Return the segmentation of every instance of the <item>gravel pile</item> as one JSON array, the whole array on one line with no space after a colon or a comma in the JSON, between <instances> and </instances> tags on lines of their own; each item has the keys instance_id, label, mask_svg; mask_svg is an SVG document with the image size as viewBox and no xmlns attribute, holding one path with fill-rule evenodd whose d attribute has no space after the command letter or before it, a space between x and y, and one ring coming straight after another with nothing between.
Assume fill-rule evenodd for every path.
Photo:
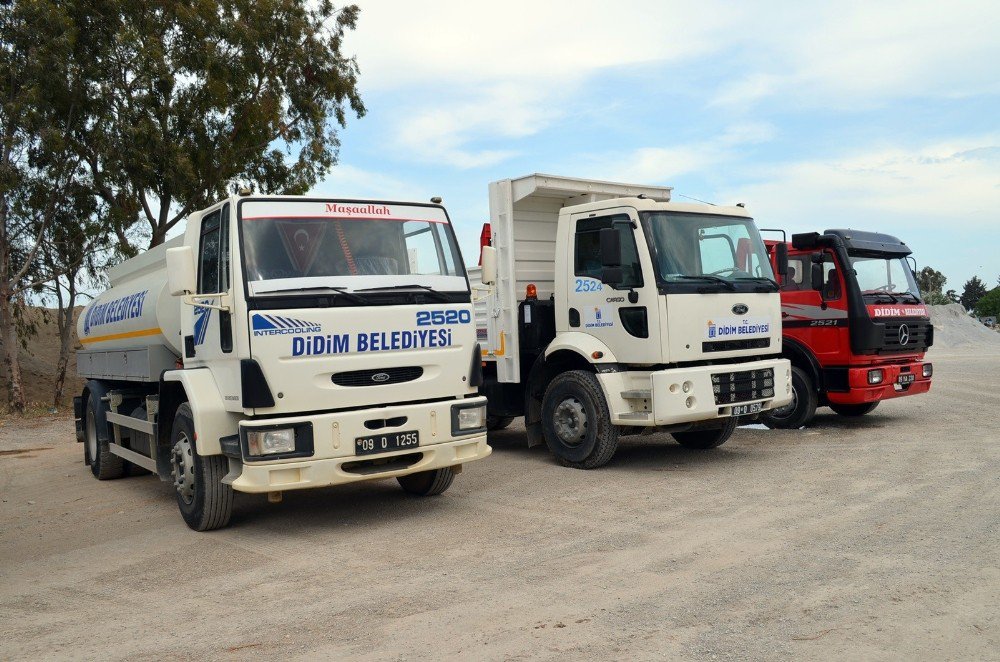
<instances>
[{"instance_id":1,"label":"gravel pile","mask_svg":"<svg viewBox=\"0 0 1000 662\"><path fill-rule=\"evenodd\" d=\"M1000 333L988 328L966 313L965 309L959 304L928 306L931 318L935 328L934 349L973 348L1000 349Z\"/></svg>"}]
</instances>

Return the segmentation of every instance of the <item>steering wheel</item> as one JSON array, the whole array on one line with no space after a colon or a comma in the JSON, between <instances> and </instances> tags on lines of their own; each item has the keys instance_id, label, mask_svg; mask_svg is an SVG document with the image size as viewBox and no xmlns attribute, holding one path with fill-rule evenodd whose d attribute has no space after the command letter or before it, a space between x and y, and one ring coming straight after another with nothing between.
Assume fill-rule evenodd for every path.
<instances>
[{"instance_id":1,"label":"steering wheel","mask_svg":"<svg viewBox=\"0 0 1000 662\"><path fill-rule=\"evenodd\" d=\"M720 275L725 272L732 273L736 273L742 270L735 267L727 267L709 273L708 275Z\"/></svg>"},{"instance_id":2,"label":"steering wheel","mask_svg":"<svg viewBox=\"0 0 1000 662\"><path fill-rule=\"evenodd\" d=\"M892 292L895 288L895 283L887 283L887 284L874 288L870 291L877 292Z\"/></svg>"}]
</instances>

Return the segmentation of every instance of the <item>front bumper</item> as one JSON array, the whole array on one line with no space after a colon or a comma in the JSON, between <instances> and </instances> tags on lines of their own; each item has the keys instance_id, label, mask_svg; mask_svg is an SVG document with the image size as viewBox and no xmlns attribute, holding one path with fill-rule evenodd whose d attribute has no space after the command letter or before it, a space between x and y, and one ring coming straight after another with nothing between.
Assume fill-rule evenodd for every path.
<instances>
[{"instance_id":1,"label":"front bumper","mask_svg":"<svg viewBox=\"0 0 1000 662\"><path fill-rule=\"evenodd\" d=\"M877 365L870 365L862 367L853 367L848 369L848 392L827 392L827 399L832 404L862 404L905 396L925 393L930 390L932 377L923 377L923 366L926 361L914 361L905 363ZM874 369L882 369L884 376L882 383L875 385L868 384L868 372ZM900 375L914 374L915 380L906 386L898 383Z\"/></svg>"},{"instance_id":2,"label":"front bumper","mask_svg":"<svg viewBox=\"0 0 1000 662\"><path fill-rule=\"evenodd\" d=\"M599 375L612 411L612 423L623 425L670 425L703 421L731 416L733 406L761 402L763 411L782 406L791 402L791 363L785 359L769 359L745 363L689 367L650 372L638 377L629 377L628 373L611 373ZM769 397L758 397L717 404L711 376L762 370L773 369L774 395ZM638 393L645 393L647 387L649 396L646 400L634 396ZM620 393L629 398L617 397Z\"/></svg>"},{"instance_id":3,"label":"front bumper","mask_svg":"<svg viewBox=\"0 0 1000 662\"><path fill-rule=\"evenodd\" d=\"M241 431L257 426L290 425L307 422L312 424L313 454L306 458L264 460L243 458L223 480L237 491L255 493L321 487L360 481L395 477L464 463L487 457L491 452L484 430L465 435L452 435L451 406L485 403L485 398L469 398L414 405L402 405L346 412L241 421ZM405 420L388 431L418 431L420 436L420 446L385 453L355 456L355 438L373 435L372 421L387 421L391 419Z\"/></svg>"}]
</instances>

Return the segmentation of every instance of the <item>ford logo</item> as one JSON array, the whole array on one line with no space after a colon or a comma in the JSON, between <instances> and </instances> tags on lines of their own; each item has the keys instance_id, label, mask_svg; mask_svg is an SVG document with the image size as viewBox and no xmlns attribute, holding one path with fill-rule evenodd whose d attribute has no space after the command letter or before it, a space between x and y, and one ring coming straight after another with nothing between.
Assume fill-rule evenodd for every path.
<instances>
[{"instance_id":1,"label":"ford logo","mask_svg":"<svg viewBox=\"0 0 1000 662\"><path fill-rule=\"evenodd\" d=\"M381 383L386 381L390 379L390 375L385 372L380 372L372 375L370 379L374 382Z\"/></svg>"},{"instance_id":2,"label":"ford logo","mask_svg":"<svg viewBox=\"0 0 1000 662\"><path fill-rule=\"evenodd\" d=\"M747 305L739 303L732 306L732 313L736 315L743 315L747 313L749 309Z\"/></svg>"}]
</instances>

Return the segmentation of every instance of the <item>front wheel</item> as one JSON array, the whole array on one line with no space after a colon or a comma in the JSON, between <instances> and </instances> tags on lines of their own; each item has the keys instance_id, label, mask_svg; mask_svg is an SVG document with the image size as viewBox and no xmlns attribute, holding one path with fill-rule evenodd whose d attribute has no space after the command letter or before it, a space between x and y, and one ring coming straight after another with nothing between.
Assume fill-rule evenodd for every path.
<instances>
[{"instance_id":1,"label":"front wheel","mask_svg":"<svg viewBox=\"0 0 1000 662\"><path fill-rule=\"evenodd\" d=\"M681 445L690 449L705 450L719 447L730 438L738 425L738 417L730 417L725 420L720 428L671 433L675 440Z\"/></svg>"},{"instance_id":2,"label":"front wheel","mask_svg":"<svg viewBox=\"0 0 1000 662\"><path fill-rule=\"evenodd\" d=\"M831 404L830 407L836 413L843 416L852 417L859 417L869 413L878 406L879 401L860 404Z\"/></svg>"},{"instance_id":3,"label":"front wheel","mask_svg":"<svg viewBox=\"0 0 1000 662\"><path fill-rule=\"evenodd\" d=\"M797 429L809 423L815 414L818 403L818 395L811 379L807 373L798 367L792 367L792 400L788 405L762 412L759 420L768 427L774 429Z\"/></svg>"},{"instance_id":4,"label":"front wheel","mask_svg":"<svg viewBox=\"0 0 1000 662\"><path fill-rule=\"evenodd\" d=\"M405 492L419 496L431 496L443 493L451 486L455 476L455 471L451 466L397 477L397 480Z\"/></svg>"},{"instance_id":5,"label":"front wheel","mask_svg":"<svg viewBox=\"0 0 1000 662\"><path fill-rule=\"evenodd\" d=\"M172 444L171 463L178 506L184 520L191 529L198 531L206 531L225 527L229 523L233 504L233 491L231 486L221 483L228 470L228 459L224 456L202 456L198 454L195 443L195 431L190 406L185 402L178 409L174 419L171 438Z\"/></svg>"},{"instance_id":6,"label":"front wheel","mask_svg":"<svg viewBox=\"0 0 1000 662\"><path fill-rule=\"evenodd\" d=\"M618 426L612 424L605 399L599 382L593 373L575 369L557 376L549 385L544 394L542 405L542 423L545 440L550 450L563 465L583 469L593 469L606 464L614 454L617 448L619 436Z\"/></svg>"}]
</instances>

